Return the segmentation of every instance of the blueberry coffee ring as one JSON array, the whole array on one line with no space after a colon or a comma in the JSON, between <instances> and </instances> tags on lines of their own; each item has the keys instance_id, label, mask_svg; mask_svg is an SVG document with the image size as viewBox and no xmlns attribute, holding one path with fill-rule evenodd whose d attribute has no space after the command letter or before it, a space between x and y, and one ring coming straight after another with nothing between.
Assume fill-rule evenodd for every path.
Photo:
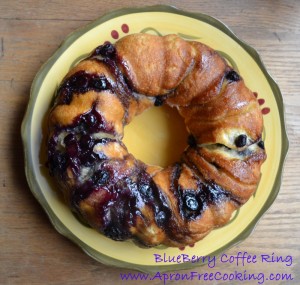
<instances>
[{"instance_id":1,"label":"blueberry coffee ring","mask_svg":"<svg viewBox=\"0 0 300 285\"><path fill-rule=\"evenodd\" d=\"M192 244L200 240L215 228L225 225L230 219L233 212L244 204L256 190L260 176L260 168L266 157L262 136L263 120L255 95L246 86L242 77L213 49L199 42L186 41L175 35L157 36L146 34L133 34L120 39L114 44L105 44L98 47L87 57L70 70L61 83L48 119L48 166L72 211L89 225L109 238L120 241L132 239L145 246L165 245L179 247ZM134 117L150 107L165 104L176 108L183 119L189 133L188 145L178 162L165 168L145 164L130 154L122 141L124 128Z\"/></svg>"}]
</instances>

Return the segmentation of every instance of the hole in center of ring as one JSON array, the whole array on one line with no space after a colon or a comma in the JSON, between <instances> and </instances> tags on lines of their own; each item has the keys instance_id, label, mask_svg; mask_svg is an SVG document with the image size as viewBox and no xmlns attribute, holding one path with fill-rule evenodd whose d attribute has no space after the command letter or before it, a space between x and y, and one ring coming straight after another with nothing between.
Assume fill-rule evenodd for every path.
<instances>
[{"instance_id":1,"label":"hole in center of ring","mask_svg":"<svg viewBox=\"0 0 300 285\"><path fill-rule=\"evenodd\" d=\"M171 164L180 160L181 155L187 146L188 133L185 126L183 119L179 114L177 110L166 105L159 107L153 107L145 111L140 115L134 118L129 125L125 126L123 142L124 142L129 152L135 156L135 158L140 160L147 164L153 165L157 165L162 167L166 167Z\"/></svg>"}]
</instances>

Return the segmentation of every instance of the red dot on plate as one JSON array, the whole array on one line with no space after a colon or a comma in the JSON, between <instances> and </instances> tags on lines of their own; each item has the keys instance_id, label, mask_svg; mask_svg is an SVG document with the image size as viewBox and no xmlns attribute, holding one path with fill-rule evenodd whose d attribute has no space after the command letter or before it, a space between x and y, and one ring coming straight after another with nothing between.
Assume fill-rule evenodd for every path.
<instances>
[{"instance_id":1,"label":"red dot on plate","mask_svg":"<svg viewBox=\"0 0 300 285\"><path fill-rule=\"evenodd\" d=\"M121 28L124 33L128 33L129 31L129 26L127 24L123 24L121 27Z\"/></svg>"},{"instance_id":2,"label":"red dot on plate","mask_svg":"<svg viewBox=\"0 0 300 285\"><path fill-rule=\"evenodd\" d=\"M117 31L115 30L114 29L111 33L112 38L117 39L119 38L119 35Z\"/></svg>"},{"instance_id":3,"label":"red dot on plate","mask_svg":"<svg viewBox=\"0 0 300 285\"><path fill-rule=\"evenodd\" d=\"M266 107L261 110L261 111L263 115L265 115L269 113L270 112L270 108Z\"/></svg>"},{"instance_id":4,"label":"red dot on plate","mask_svg":"<svg viewBox=\"0 0 300 285\"><path fill-rule=\"evenodd\" d=\"M189 247L194 247L194 244L190 244Z\"/></svg>"},{"instance_id":5,"label":"red dot on plate","mask_svg":"<svg viewBox=\"0 0 300 285\"><path fill-rule=\"evenodd\" d=\"M111 44L111 42L109 41L106 41L102 44L106 45L104 44Z\"/></svg>"},{"instance_id":6,"label":"red dot on plate","mask_svg":"<svg viewBox=\"0 0 300 285\"><path fill-rule=\"evenodd\" d=\"M259 105L263 105L265 102L265 100L261 98L262 99L258 99L258 101Z\"/></svg>"},{"instance_id":7,"label":"red dot on plate","mask_svg":"<svg viewBox=\"0 0 300 285\"><path fill-rule=\"evenodd\" d=\"M180 248L178 249L183 251L185 248L186 247L178 247Z\"/></svg>"}]
</instances>

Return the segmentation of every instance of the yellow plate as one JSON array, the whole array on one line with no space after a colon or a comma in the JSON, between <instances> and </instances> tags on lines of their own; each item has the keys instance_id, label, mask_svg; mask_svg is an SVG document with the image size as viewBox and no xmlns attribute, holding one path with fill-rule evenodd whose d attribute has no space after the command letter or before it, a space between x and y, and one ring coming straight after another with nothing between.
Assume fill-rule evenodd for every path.
<instances>
[{"instance_id":1,"label":"yellow plate","mask_svg":"<svg viewBox=\"0 0 300 285\"><path fill-rule=\"evenodd\" d=\"M150 272L183 269L202 265L200 263L155 262L154 253L169 256L177 256L183 253L191 256L195 254L201 256L216 255L245 238L250 234L257 221L270 206L279 192L283 163L288 147L288 142L284 122L282 97L279 88L267 72L256 51L240 40L223 24L217 20L206 15L184 12L168 6L155 6L143 8L118 10L104 16L70 35L50 59L46 62L37 75L32 85L30 101L22 126L22 132L25 154L25 166L27 178L32 191L47 213L52 223L59 232L73 241L94 258L102 263ZM188 40L198 40L219 51L233 65L237 68L250 88L258 94L258 98L264 116L265 142L268 157L262 168L262 177L258 188L255 194L239 211L234 214L230 223L222 228L215 230L204 239L191 247L187 247L183 249L173 248L159 248L143 249L138 247L131 242L115 242L105 237L93 230L83 225L75 218L62 200L48 176L43 157L43 128L46 114L52 101L57 86L69 69L77 61L97 46L107 41L113 42L126 34L144 32L164 35L174 33ZM126 143L129 148L133 140L127 134ZM134 134L134 128L128 128L128 133Z\"/></svg>"}]
</instances>

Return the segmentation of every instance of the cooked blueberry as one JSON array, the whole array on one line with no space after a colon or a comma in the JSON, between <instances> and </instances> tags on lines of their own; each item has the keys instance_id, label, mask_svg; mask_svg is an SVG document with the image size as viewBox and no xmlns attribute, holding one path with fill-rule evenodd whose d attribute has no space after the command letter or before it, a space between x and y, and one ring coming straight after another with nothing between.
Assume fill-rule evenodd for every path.
<instances>
[{"instance_id":1,"label":"cooked blueberry","mask_svg":"<svg viewBox=\"0 0 300 285\"><path fill-rule=\"evenodd\" d=\"M86 74L82 72L77 74L71 78L71 82L70 82L73 88L80 89L86 89L88 87L89 83L89 81L87 75L84 75Z\"/></svg>"},{"instance_id":2,"label":"cooked blueberry","mask_svg":"<svg viewBox=\"0 0 300 285\"><path fill-rule=\"evenodd\" d=\"M154 106L159 106L163 105L164 101L164 97L162 96L157 96L155 99Z\"/></svg>"},{"instance_id":3,"label":"cooked blueberry","mask_svg":"<svg viewBox=\"0 0 300 285\"><path fill-rule=\"evenodd\" d=\"M148 198L151 198L152 194L151 196L152 192L151 194L151 189L150 185L146 184L140 184L139 187L140 192L145 196Z\"/></svg>"},{"instance_id":4,"label":"cooked blueberry","mask_svg":"<svg viewBox=\"0 0 300 285\"><path fill-rule=\"evenodd\" d=\"M107 159L107 156L102 152L97 152L97 157L101 160Z\"/></svg>"},{"instance_id":5,"label":"cooked blueberry","mask_svg":"<svg viewBox=\"0 0 300 285\"><path fill-rule=\"evenodd\" d=\"M77 142L78 141L74 141L72 142L68 142L70 143L66 146L66 150L70 158L71 157L76 156L78 154L79 150L79 146Z\"/></svg>"},{"instance_id":6,"label":"cooked blueberry","mask_svg":"<svg viewBox=\"0 0 300 285\"><path fill-rule=\"evenodd\" d=\"M48 145L48 156L53 155L54 151L55 153L57 142L52 138L53 139L49 140Z\"/></svg>"},{"instance_id":7,"label":"cooked blueberry","mask_svg":"<svg viewBox=\"0 0 300 285\"><path fill-rule=\"evenodd\" d=\"M243 135L238 135L240 136L236 137L235 141L235 145L238 147L244 147L247 143L247 136L245 134L241 134Z\"/></svg>"},{"instance_id":8,"label":"cooked blueberry","mask_svg":"<svg viewBox=\"0 0 300 285\"><path fill-rule=\"evenodd\" d=\"M110 176L109 172L108 172L104 170L100 171L98 171L98 172L94 174L93 181L94 179L95 184L100 185L105 185L108 181L110 177Z\"/></svg>"},{"instance_id":9,"label":"cooked blueberry","mask_svg":"<svg viewBox=\"0 0 300 285\"><path fill-rule=\"evenodd\" d=\"M80 139L80 146L83 148L91 148L93 146L94 142L93 138L90 135L86 134L84 135L82 135Z\"/></svg>"},{"instance_id":10,"label":"cooked blueberry","mask_svg":"<svg viewBox=\"0 0 300 285\"><path fill-rule=\"evenodd\" d=\"M166 216L165 212L161 211L155 216L156 223L157 221L158 226L163 226L163 224L164 224L166 220Z\"/></svg>"},{"instance_id":11,"label":"cooked blueberry","mask_svg":"<svg viewBox=\"0 0 300 285\"><path fill-rule=\"evenodd\" d=\"M96 160L97 158L96 154L89 150L81 154L80 159L81 160L82 164L87 165L85 166L93 164Z\"/></svg>"},{"instance_id":12,"label":"cooked blueberry","mask_svg":"<svg viewBox=\"0 0 300 285\"><path fill-rule=\"evenodd\" d=\"M194 148L197 146L197 142L194 136L193 135L189 135L188 138L188 145Z\"/></svg>"},{"instance_id":13,"label":"cooked blueberry","mask_svg":"<svg viewBox=\"0 0 300 285\"><path fill-rule=\"evenodd\" d=\"M107 89L107 81L105 77L101 77L97 78L94 78L92 82L92 84L94 88L99 90L103 90Z\"/></svg>"},{"instance_id":14,"label":"cooked blueberry","mask_svg":"<svg viewBox=\"0 0 300 285\"><path fill-rule=\"evenodd\" d=\"M233 82L238 81L240 80L240 76L239 75L236 71L232 70L230 71L226 74L226 78L228 81L232 81Z\"/></svg>"},{"instance_id":15,"label":"cooked blueberry","mask_svg":"<svg viewBox=\"0 0 300 285\"><path fill-rule=\"evenodd\" d=\"M76 187L73 192L72 190L71 197L71 202L72 206L76 208L81 200L83 200L89 197L89 196L94 190L92 183L89 180L87 181L79 187Z\"/></svg>"},{"instance_id":16,"label":"cooked blueberry","mask_svg":"<svg viewBox=\"0 0 300 285\"><path fill-rule=\"evenodd\" d=\"M67 89L62 89L59 91L60 95L58 99L60 104L70 104L72 97L72 92L71 92Z\"/></svg>"},{"instance_id":17,"label":"cooked blueberry","mask_svg":"<svg viewBox=\"0 0 300 285\"><path fill-rule=\"evenodd\" d=\"M264 143L265 142L261 140L261 141L258 142L258 146L262 149L264 150L265 148Z\"/></svg>"},{"instance_id":18,"label":"cooked blueberry","mask_svg":"<svg viewBox=\"0 0 300 285\"><path fill-rule=\"evenodd\" d=\"M212 203L216 203L226 198L226 195L223 189L218 185L214 183L209 183L211 184L203 185L202 189L203 191L206 195L207 202Z\"/></svg>"},{"instance_id":19,"label":"cooked blueberry","mask_svg":"<svg viewBox=\"0 0 300 285\"><path fill-rule=\"evenodd\" d=\"M184 197L185 202L185 206L190 210L195 211L199 208L199 204L195 196L191 194L189 194Z\"/></svg>"},{"instance_id":20,"label":"cooked blueberry","mask_svg":"<svg viewBox=\"0 0 300 285\"><path fill-rule=\"evenodd\" d=\"M74 135L75 134L69 134L64 138L64 142L67 146L68 145L74 142L75 140L76 142L76 139Z\"/></svg>"},{"instance_id":21,"label":"cooked blueberry","mask_svg":"<svg viewBox=\"0 0 300 285\"><path fill-rule=\"evenodd\" d=\"M110 57L114 55L115 55L116 51L114 46L110 43L106 43L106 44L100 46L95 49L94 55L100 55L106 57Z\"/></svg>"},{"instance_id":22,"label":"cooked blueberry","mask_svg":"<svg viewBox=\"0 0 300 285\"><path fill-rule=\"evenodd\" d=\"M56 153L57 154L55 154L51 157L49 163L50 161L50 165L52 169L64 170L64 169L66 165L66 159L65 155Z\"/></svg>"},{"instance_id":23,"label":"cooked blueberry","mask_svg":"<svg viewBox=\"0 0 300 285\"><path fill-rule=\"evenodd\" d=\"M126 178L125 181L126 182L122 185L126 186L123 188L126 188L130 190L128 193L130 197L131 195L132 194L137 193L138 189L137 184L136 182L129 178Z\"/></svg>"},{"instance_id":24,"label":"cooked blueberry","mask_svg":"<svg viewBox=\"0 0 300 285\"><path fill-rule=\"evenodd\" d=\"M96 116L91 113L90 113L85 116L85 120L87 124L89 127L93 127L96 123L97 119L96 120Z\"/></svg>"},{"instance_id":25,"label":"cooked blueberry","mask_svg":"<svg viewBox=\"0 0 300 285\"><path fill-rule=\"evenodd\" d=\"M108 237L114 240L119 240L119 241L127 239L130 235L130 232L126 230L126 227L121 225L119 225L115 223L112 223L104 229L104 234Z\"/></svg>"}]
</instances>

